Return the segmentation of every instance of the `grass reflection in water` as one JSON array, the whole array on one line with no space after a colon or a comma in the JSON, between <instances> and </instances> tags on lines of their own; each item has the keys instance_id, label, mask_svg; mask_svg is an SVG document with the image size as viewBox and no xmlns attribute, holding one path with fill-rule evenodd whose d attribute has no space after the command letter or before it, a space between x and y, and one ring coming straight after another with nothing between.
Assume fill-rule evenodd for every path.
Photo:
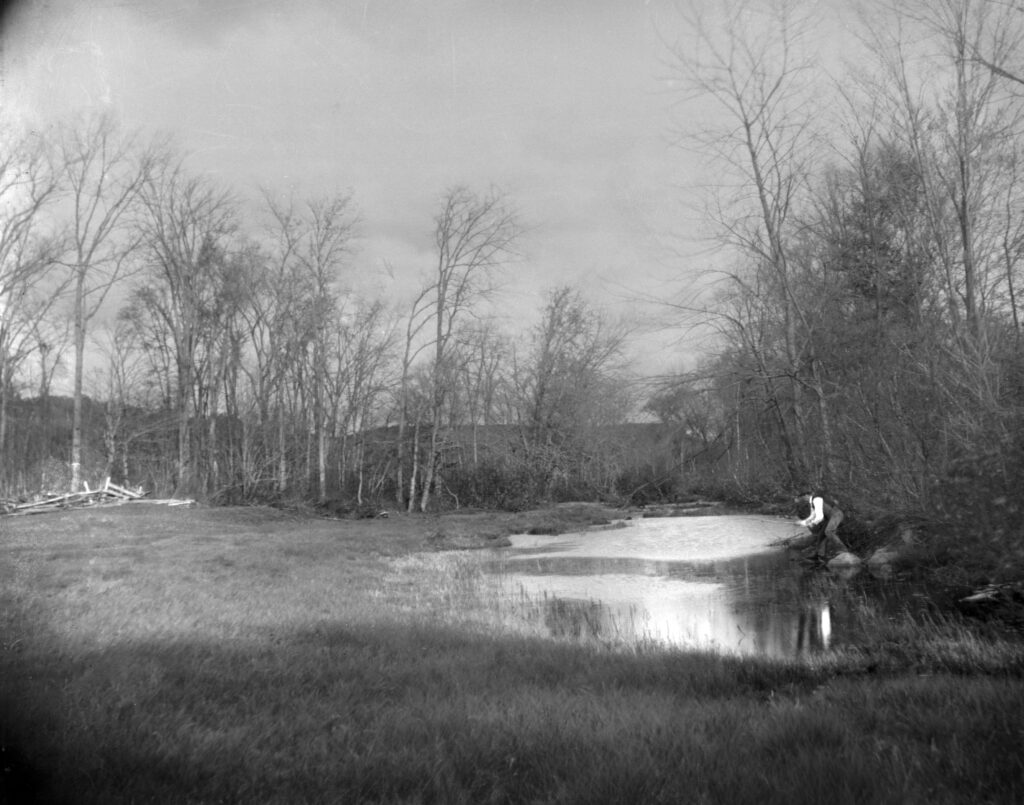
<instances>
[{"instance_id":1,"label":"grass reflection in water","mask_svg":"<svg viewBox=\"0 0 1024 805\"><path fill-rule=\"evenodd\" d=\"M679 568L662 567L663 575L628 573L554 573L554 566L541 560L506 560L466 552L405 557L393 564L390 585L409 586L415 577L417 593L406 603L411 610L448 624L456 623L494 633L545 637L627 651L645 651L683 648L772 657L789 657L828 649L832 636L831 609L828 599L816 593L798 598L786 589L775 599L765 600L762 577L756 594L751 594L749 577L746 591L738 591L726 573L715 578L703 571L696 573L700 580L682 578ZM605 570L610 570L610 560L605 559Z\"/></svg>"}]
</instances>

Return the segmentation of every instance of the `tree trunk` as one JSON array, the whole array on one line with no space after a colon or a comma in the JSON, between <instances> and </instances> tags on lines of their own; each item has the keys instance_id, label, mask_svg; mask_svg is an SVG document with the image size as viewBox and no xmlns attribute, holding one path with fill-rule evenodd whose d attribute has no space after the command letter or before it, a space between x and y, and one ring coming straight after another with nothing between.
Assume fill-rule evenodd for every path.
<instances>
[{"instance_id":1,"label":"tree trunk","mask_svg":"<svg viewBox=\"0 0 1024 805\"><path fill-rule=\"evenodd\" d=\"M73 411L71 465L71 492L79 491L81 484L82 436L82 399L85 334L84 286L85 280L85 272L80 265L77 270L75 294L75 323L74 328L75 350L75 365L73 385Z\"/></svg>"},{"instance_id":2,"label":"tree trunk","mask_svg":"<svg viewBox=\"0 0 1024 805\"><path fill-rule=\"evenodd\" d=\"M5 447L7 427L8 411L8 385L6 377L6 365L1 355L0 357L0 456L5 455Z\"/></svg>"},{"instance_id":3,"label":"tree trunk","mask_svg":"<svg viewBox=\"0 0 1024 805\"><path fill-rule=\"evenodd\" d=\"M209 413L207 454L209 464L206 488L208 493L215 493L220 484L220 469L217 444L217 418L216 409L217 401L215 388L211 392L211 401Z\"/></svg>"},{"instance_id":4,"label":"tree trunk","mask_svg":"<svg viewBox=\"0 0 1024 805\"><path fill-rule=\"evenodd\" d=\"M416 494L416 481L418 469L419 445L419 437L420 433L419 416L414 426L413 441L412 460L409 479L407 511L411 514L415 508Z\"/></svg>"},{"instance_id":5,"label":"tree trunk","mask_svg":"<svg viewBox=\"0 0 1024 805\"><path fill-rule=\"evenodd\" d=\"M190 417L190 399L192 388L192 368L188 358L179 358L178 407L178 451L177 484L178 492L183 494L188 492L191 479L190 475L191 453L189 421Z\"/></svg>"},{"instance_id":6,"label":"tree trunk","mask_svg":"<svg viewBox=\"0 0 1024 805\"><path fill-rule=\"evenodd\" d=\"M317 442L318 480L318 500L326 500L326 478L327 442L325 428L321 422L318 426Z\"/></svg>"},{"instance_id":7,"label":"tree trunk","mask_svg":"<svg viewBox=\"0 0 1024 805\"><path fill-rule=\"evenodd\" d=\"M823 443L821 469L823 480L827 481L833 477L832 458L834 454L834 446L829 406L825 394L819 363L815 358L812 362L812 368L815 392L817 396Z\"/></svg>"},{"instance_id":8,"label":"tree trunk","mask_svg":"<svg viewBox=\"0 0 1024 805\"><path fill-rule=\"evenodd\" d=\"M425 458L424 469L424 475L420 505L420 510L425 513L428 508L432 486L434 482L436 470L438 437L440 428L440 407L435 404L433 420L431 424L430 443L429 452Z\"/></svg>"},{"instance_id":9,"label":"tree trunk","mask_svg":"<svg viewBox=\"0 0 1024 805\"><path fill-rule=\"evenodd\" d=\"M283 495L286 491L287 477L286 429L283 393L279 391L278 420L278 474L277 483L278 493Z\"/></svg>"},{"instance_id":10,"label":"tree trunk","mask_svg":"<svg viewBox=\"0 0 1024 805\"><path fill-rule=\"evenodd\" d=\"M356 456L357 470L357 504L363 505L364 476L365 450L364 444L361 442L357 444L354 452Z\"/></svg>"},{"instance_id":11,"label":"tree trunk","mask_svg":"<svg viewBox=\"0 0 1024 805\"><path fill-rule=\"evenodd\" d=\"M399 404L399 418L396 448L395 493L395 498L396 502L399 506L403 506L405 490L403 475L403 466L405 450L404 442L406 429L405 396L403 391L401 400Z\"/></svg>"}]
</instances>

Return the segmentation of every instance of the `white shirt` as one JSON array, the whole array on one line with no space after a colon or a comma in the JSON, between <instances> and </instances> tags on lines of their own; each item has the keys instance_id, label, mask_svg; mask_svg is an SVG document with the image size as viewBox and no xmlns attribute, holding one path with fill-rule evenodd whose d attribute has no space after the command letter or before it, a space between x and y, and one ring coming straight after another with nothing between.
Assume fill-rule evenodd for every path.
<instances>
[{"instance_id":1,"label":"white shirt","mask_svg":"<svg viewBox=\"0 0 1024 805\"><path fill-rule=\"evenodd\" d=\"M824 519L823 504L823 497L816 496L811 499L811 515L799 522L799 525L810 527L819 523Z\"/></svg>"}]
</instances>

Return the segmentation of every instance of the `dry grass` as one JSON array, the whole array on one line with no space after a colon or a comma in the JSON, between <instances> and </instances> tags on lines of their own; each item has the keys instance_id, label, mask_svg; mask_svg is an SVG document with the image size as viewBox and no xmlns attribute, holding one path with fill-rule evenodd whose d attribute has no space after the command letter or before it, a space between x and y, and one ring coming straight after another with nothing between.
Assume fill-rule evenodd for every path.
<instances>
[{"instance_id":1,"label":"dry grass","mask_svg":"<svg viewBox=\"0 0 1024 805\"><path fill-rule=\"evenodd\" d=\"M0 745L3 751L1 803L33 790L37 801L88 803L147 802L1009 802L1024 799L1024 685L1019 645L987 642L952 623L881 623L864 649L802 665L684 653L611 651L484 630L488 606L472 561L439 561L427 539L448 523L418 518L338 522L296 517L270 510L162 510L130 507L0 520Z\"/></svg>"}]
</instances>

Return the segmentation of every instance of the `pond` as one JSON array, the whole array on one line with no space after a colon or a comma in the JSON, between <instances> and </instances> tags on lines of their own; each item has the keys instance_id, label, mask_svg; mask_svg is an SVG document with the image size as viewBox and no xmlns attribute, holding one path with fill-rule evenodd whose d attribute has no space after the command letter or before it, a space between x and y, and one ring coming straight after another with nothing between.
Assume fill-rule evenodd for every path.
<instances>
[{"instance_id":1,"label":"pond","mask_svg":"<svg viewBox=\"0 0 1024 805\"><path fill-rule=\"evenodd\" d=\"M857 638L859 604L868 598L887 606L900 606L907 591L894 581L873 578L866 569L840 574L800 562L799 554L778 547L778 541L800 531L791 521L765 516L723 516L633 519L623 527L555 536L513 536L512 545L485 558L483 569L496 585L502 621L538 635L615 644L640 644L698 648L738 654L789 657L821 652Z\"/></svg>"}]
</instances>

